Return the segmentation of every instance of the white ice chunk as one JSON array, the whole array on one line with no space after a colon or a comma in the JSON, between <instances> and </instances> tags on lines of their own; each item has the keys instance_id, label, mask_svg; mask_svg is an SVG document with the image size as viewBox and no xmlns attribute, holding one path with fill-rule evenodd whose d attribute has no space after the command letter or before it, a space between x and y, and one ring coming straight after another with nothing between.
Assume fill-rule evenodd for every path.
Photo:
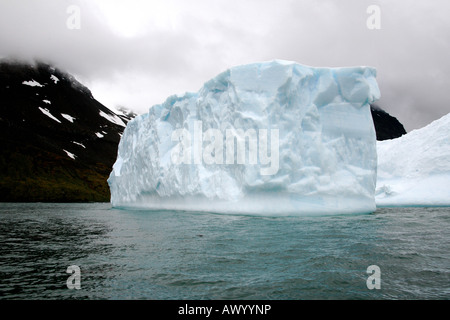
<instances>
[{"instance_id":1,"label":"white ice chunk","mask_svg":"<svg viewBox=\"0 0 450 320\"><path fill-rule=\"evenodd\" d=\"M287 61L272 61L235 67L224 72L204 84L198 93L171 96L163 104L153 106L148 113L137 117L128 123L120 142L116 163L108 180L111 191L111 202L114 207L138 207L154 209L192 210L270 215L358 213L372 212L376 209L374 196L376 180L376 137L369 104L379 98L380 93L375 79L376 71L369 67L337 68L314 68Z\"/></svg>"},{"instance_id":2,"label":"white ice chunk","mask_svg":"<svg viewBox=\"0 0 450 320\"><path fill-rule=\"evenodd\" d=\"M378 171L376 195L376 202L378 206L435 206L450 205L450 113L423 128L411 132L397 139L377 142L378 158Z\"/></svg>"},{"instance_id":3,"label":"white ice chunk","mask_svg":"<svg viewBox=\"0 0 450 320\"><path fill-rule=\"evenodd\" d=\"M103 134L96 132L98 133L95 133L98 138L102 138L105 136Z\"/></svg>"},{"instance_id":4,"label":"white ice chunk","mask_svg":"<svg viewBox=\"0 0 450 320\"><path fill-rule=\"evenodd\" d=\"M52 115L48 109L39 107L40 111L53 120L59 123L61 123L61 121L57 119L57 118Z\"/></svg>"},{"instance_id":5,"label":"white ice chunk","mask_svg":"<svg viewBox=\"0 0 450 320\"><path fill-rule=\"evenodd\" d=\"M42 100L43 102L47 104L51 104L51 101L47 100Z\"/></svg>"}]
</instances>

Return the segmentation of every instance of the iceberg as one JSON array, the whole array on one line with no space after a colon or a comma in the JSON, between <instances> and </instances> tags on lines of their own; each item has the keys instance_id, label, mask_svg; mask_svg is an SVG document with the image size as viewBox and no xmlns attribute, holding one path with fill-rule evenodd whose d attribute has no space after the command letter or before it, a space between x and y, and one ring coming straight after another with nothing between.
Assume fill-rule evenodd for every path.
<instances>
[{"instance_id":1,"label":"iceberg","mask_svg":"<svg viewBox=\"0 0 450 320\"><path fill-rule=\"evenodd\" d=\"M164 103L152 106L147 114L138 116L128 123L119 145L117 159L108 180L111 192L111 202L114 207L166 210L181 210L244 214L277 215L367 213L376 211L375 196L377 159L376 136L369 106L381 95L376 80L376 69L369 67L316 68L287 61L275 60L233 67L205 83L198 92L171 96Z\"/></svg>"},{"instance_id":2,"label":"iceberg","mask_svg":"<svg viewBox=\"0 0 450 320\"><path fill-rule=\"evenodd\" d=\"M378 207L389 206L450 206L450 113L423 128L415 130L397 139L378 142L377 148L378 152L378 173L376 193L376 202Z\"/></svg>"}]
</instances>

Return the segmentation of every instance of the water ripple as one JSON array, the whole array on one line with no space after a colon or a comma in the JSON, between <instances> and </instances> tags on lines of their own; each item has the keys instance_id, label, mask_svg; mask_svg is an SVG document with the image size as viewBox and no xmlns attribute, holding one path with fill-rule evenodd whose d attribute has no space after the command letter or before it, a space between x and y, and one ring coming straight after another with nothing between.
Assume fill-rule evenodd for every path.
<instances>
[{"instance_id":1,"label":"water ripple","mask_svg":"<svg viewBox=\"0 0 450 320\"><path fill-rule=\"evenodd\" d=\"M0 243L2 250L0 262L0 299L450 299L450 208L383 208L370 215L307 217L269 217L231 216L196 212L148 211L128 211L111 209L109 204L0 204ZM378 265L381 270L381 290L369 290L366 285L367 269L371 265ZM81 269L81 290L69 290L66 284L69 274L65 272L69 265L78 265Z\"/></svg>"}]
</instances>

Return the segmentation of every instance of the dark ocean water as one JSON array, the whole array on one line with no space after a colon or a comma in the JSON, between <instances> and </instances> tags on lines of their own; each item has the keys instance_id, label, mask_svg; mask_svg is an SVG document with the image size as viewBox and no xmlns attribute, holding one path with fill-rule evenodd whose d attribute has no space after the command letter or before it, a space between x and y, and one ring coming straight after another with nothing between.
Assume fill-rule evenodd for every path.
<instances>
[{"instance_id":1,"label":"dark ocean water","mask_svg":"<svg viewBox=\"0 0 450 320\"><path fill-rule=\"evenodd\" d=\"M374 214L306 217L267 217L172 211L131 211L112 209L109 204L7 204L0 204L0 299L256 299L450 299L450 208L380 208ZM81 290L69 289L67 268L73 265L79 266ZM367 268L373 264L379 267L381 288L369 290Z\"/></svg>"}]
</instances>

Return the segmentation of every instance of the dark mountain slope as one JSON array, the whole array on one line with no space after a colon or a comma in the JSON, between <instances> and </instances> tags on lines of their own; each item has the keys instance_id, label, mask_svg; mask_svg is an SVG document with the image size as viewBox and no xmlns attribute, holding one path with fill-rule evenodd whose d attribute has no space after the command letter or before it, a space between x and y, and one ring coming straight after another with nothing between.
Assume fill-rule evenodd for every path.
<instances>
[{"instance_id":1,"label":"dark mountain slope","mask_svg":"<svg viewBox=\"0 0 450 320\"><path fill-rule=\"evenodd\" d=\"M109 201L109 189L106 181L116 157L119 140L126 124L130 117L123 115L117 115L94 99L90 91L70 75L45 64L27 65L19 63L0 63L0 201Z\"/></svg>"},{"instance_id":2,"label":"dark mountain slope","mask_svg":"<svg viewBox=\"0 0 450 320\"><path fill-rule=\"evenodd\" d=\"M405 130L403 125L394 117L390 115L385 111L376 105L371 105L371 111L374 124L376 132L377 140L380 141L394 139L406 134L406 130Z\"/></svg>"}]
</instances>

